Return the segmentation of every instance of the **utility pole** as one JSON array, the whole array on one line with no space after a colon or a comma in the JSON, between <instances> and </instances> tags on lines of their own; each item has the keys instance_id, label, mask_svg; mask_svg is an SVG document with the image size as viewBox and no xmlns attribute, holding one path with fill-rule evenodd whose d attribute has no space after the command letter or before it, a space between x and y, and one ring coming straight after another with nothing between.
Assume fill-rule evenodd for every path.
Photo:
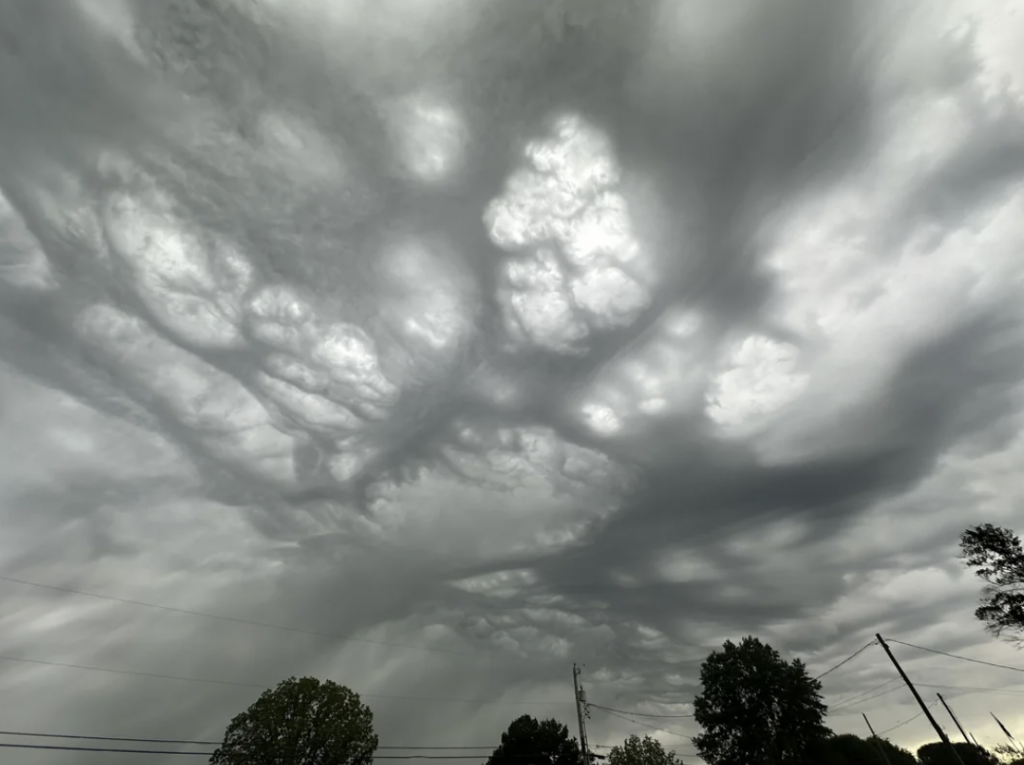
<instances>
[{"instance_id":1,"label":"utility pole","mask_svg":"<svg viewBox=\"0 0 1024 765\"><path fill-rule=\"evenodd\" d=\"M888 645L880 634L876 633L876 638L879 644L884 650L918 703L926 717L938 735L941 741L949 747L958 763L964 765L957 751L935 719L912 683L892 653Z\"/></svg>"},{"instance_id":2,"label":"utility pole","mask_svg":"<svg viewBox=\"0 0 1024 765\"><path fill-rule=\"evenodd\" d=\"M875 733L872 726L865 713L861 713L871 734L871 736L874 740L886 764L887 765L891 765L890 761L884 748L882 745L880 740Z\"/></svg>"},{"instance_id":3,"label":"utility pole","mask_svg":"<svg viewBox=\"0 0 1024 765\"><path fill-rule=\"evenodd\" d=\"M586 702L584 691L577 681L581 671L574 663L573 668L573 677L574 695L578 720L581 751L584 765L590 765L591 759L588 745L584 720L584 707Z\"/></svg>"},{"instance_id":4,"label":"utility pole","mask_svg":"<svg viewBox=\"0 0 1024 765\"><path fill-rule=\"evenodd\" d=\"M1013 747L1015 747L1019 752L1020 748L1018 743L1009 731L995 715L990 710L990 714L997 723L1007 737Z\"/></svg>"},{"instance_id":5,"label":"utility pole","mask_svg":"<svg viewBox=\"0 0 1024 765\"><path fill-rule=\"evenodd\" d=\"M967 734L964 730L958 719L944 698L940 693L936 693L937 696L954 722L968 744L972 743L971 742Z\"/></svg>"}]
</instances>

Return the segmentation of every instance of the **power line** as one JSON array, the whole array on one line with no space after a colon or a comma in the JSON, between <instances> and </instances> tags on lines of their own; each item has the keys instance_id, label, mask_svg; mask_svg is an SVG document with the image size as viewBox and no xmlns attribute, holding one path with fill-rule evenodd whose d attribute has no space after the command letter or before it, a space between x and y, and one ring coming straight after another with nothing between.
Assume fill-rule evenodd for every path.
<instances>
[{"instance_id":1,"label":"power line","mask_svg":"<svg viewBox=\"0 0 1024 765\"><path fill-rule=\"evenodd\" d=\"M164 739L82 735L15 731L0 730L0 736L17 736L22 737L102 741L154 744L171 744L205 746L220 746L223 741L174 739ZM477 750L482 751L493 751L497 746L378 746L376 750L380 750L461 751Z\"/></svg>"},{"instance_id":2,"label":"power line","mask_svg":"<svg viewBox=\"0 0 1024 765\"><path fill-rule=\"evenodd\" d=\"M220 746L223 741L178 739L162 739L64 734L0 730L0 736L16 736L38 738L50 738L80 740L122 742L131 743ZM378 746L377 751L411 750L426 751L493 751L498 745L466 746L425 746L421 745L397 746ZM610 749L621 745L609 745L592 744L592 748L601 748ZM396 758L390 756L380 758Z\"/></svg>"},{"instance_id":3,"label":"power line","mask_svg":"<svg viewBox=\"0 0 1024 765\"><path fill-rule=\"evenodd\" d=\"M0 660L60 667L127 675L133 675L161 679L253 688L264 690L271 688L275 684L259 684L204 678L187 677L76 664L0 655ZM495 704L537 706L535 705L564 706L573 702L533 701L521 700L507 701L496 699L456 699L416 696L360 693L360 697L400 700L423 701L449 703Z\"/></svg>"},{"instance_id":4,"label":"power line","mask_svg":"<svg viewBox=\"0 0 1024 765\"><path fill-rule=\"evenodd\" d=\"M330 638L335 640L370 644L440 653L493 657L498 654L493 651L466 651L384 641L363 638L347 637L339 634L262 622L152 603L30 581L4 575L0 575L0 580L17 584L136 606L247 625L314 636ZM517 657L503 656L504 659L514 661L526 661Z\"/></svg>"},{"instance_id":5,"label":"power line","mask_svg":"<svg viewBox=\"0 0 1024 765\"><path fill-rule=\"evenodd\" d=\"M14 736L38 738L68 739L79 740L122 742L136 743L157 744L204 745L218 746L223 742L217 741L170 739L137 738L85 735L59 734L47 733L12 731L0 731L1 736Z\"/></svg>"},{"instance_id":6,"label":"power line","mask_svg":"<svg viewBox=\"0 0 1024 765\"><path fill-rule=\"evenodd\" d=\"M589 704L587 706L597 708L620 719L660 732L679 737L688 739L692 741L693 737L673 731L653 726L643 722L635 720L613 711L608 710L607 708L599 707Z\"/></svg>"},{"instance_id":7,"label":"power line","mask_svg":"<svg viewBox=\"0 0 1024 765\"><path fill-rule=\"evenodd\" d=\"M70 746L34 744L18 744L0 743L0 748L38 750L80 751L110 753L199 756L212 757L213 751L194 751L152 750ZM426 755L412 754L410 755L374 755L373 760L412 760L416 759L431 760L459 760L470 759L479 760L481 755ZM534 758L534 755L506 755L510 757Z\"/></svg>"},{"instance_id":8,"label":"power line","mask_svg":"<svg viewBox=\"0 0 1024 765\"><path fill-rule=\"evenodd\" d=\"M901 685L897 685L893 687L862 699L841 704L831 708L831 710L835 710L845 708L849 706L866 702L899 690L904 686Z\"/></svg>"},{"instance_id":9,"label":"power line","mask_svg":"<svg viewBox=\"0 0 1024 765\"><path fill-rule=\"evenodd\" d=\"M922 711L907 719L876 734L879 738L883 735L899 728L915 720L925 713Z\"/></svg>"},{"instance_id":10,"label":"power line","mask_svg":"<svg viewBox=\"0 0 1024 765\"><path fill-rule=\"evenodd\" d=\"M935 649L928 648L916 645L895 639L889 638L890 642L897 643L909 647L928 652L941 655L960 660L983 665L1024 673L1024 668L1015 667L962 656Z\"/></svg>"},{"instance_id":11,"label":"power line","mask_svg":"<svg viewBox=\"0 0 1024 765\"><path fill-rule=\"evenodd\" d=\"M127 675L131 675L171 680L253 688L264 690L272 686L260 684L203 678L197 678L127 670L59 662L0 655L0 660L77 669Z\"/></svg>"},{"instance_id":12,"label":"power line","mask_svg":"<svg viewBox=\"0 0 1024 765\"><path fill-rule=\"evenodd\" d=\"M620 743L618 744L610 745L606 745L590 744L591 748L600 748L609 749L620 748L624 745ZM694 752L683 752L681 753L677 751L676 753L681 757L698 757L701 756Z\"/></svg>"},{"instance_id":13,"label":"power line","mask_svg":"<svg viewBox=\"0 0 1024 765\"><path fill-rule=\"evenodd\" d=\"M588 706L589 706L610 712L617 712L623 714L628 714L641 717L671 719L693 718L695 714L669 715L649 714L631 711L621 710L606 707L588 702Z\"/></svg>"},{"instance_id":14,"label":"power line","mask_svg":"<svg viewBox=\"0 0 1024 765\"><path fill-rule=\"evenodd\" d=\"M42 750L81 751L112 753L121 753L144 754L199 756L211 757L214 752L201 752L150 750L123 749L69 746L33 744L16 744L0 743L0 748Z\"/></svg>"},{"instance_id":15,"label":"power line","mask_svg":"<svg viewBox=\"0 0 1024 765\"><path fill-rule=\"evenodd\" d=\"M816 677L813 679L819 680L837 669L838 669L859 655L873 645L875 645L877 641L872 640L845 659Z\"/></svg>"},{"instance_id":16,"label":"power line","mask_svg":"<svg viewBox=\"0 0 1024 765\"><path fill-rule=\"evenodd\" d=\"M882 683L848 698L841 700L834 705L830 706L830 709L836 709L841 708L853 703L856 700L875 692L888 685L900 682L900 678L891 678Z\"/></svg>"},{"instance_id":17,"label":"power line","mask_svg":"<svg viewBox=\"0 0 1024 765\"><path fill-rule=\"evenodd\" d=\"M984 693L992 693L1012 695L1018 696L1024 694L1024 690L1016 690L963 686L921 683L917 683L920 687L938 688L942 689L961 690L973 693L979 692Z\"/></svg>"}]
</instances>

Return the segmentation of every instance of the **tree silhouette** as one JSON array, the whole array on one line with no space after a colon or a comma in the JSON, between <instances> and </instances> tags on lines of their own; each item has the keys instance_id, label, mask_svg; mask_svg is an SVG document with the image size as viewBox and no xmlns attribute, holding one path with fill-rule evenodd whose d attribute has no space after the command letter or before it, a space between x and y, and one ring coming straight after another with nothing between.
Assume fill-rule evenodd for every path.
<instances>
[{"instance_id":1,"label":"tree silhouette","mask_svg":"<svg viewBox=\"0 0 1024 765\"><path fill-rule=\"evenodd\" d=\"M329 680L322 682L309 676L299 679L293 677L264 692L245 712L232 719L226 731L222 745L216 750L209 761L213 765L326 765L370 765L379 742L373 730L373 716L371 710L361 702L358 694Z\"/></svg>"},{"instance_id":2,"label":"tree silhouette","mask_svg":"<svg viewBox=\"0 0 1024 765\"><path fill-rule=\"evenodd\" d=\"M964 530L960 540L961 558L967 566L975 569L975 574L985 582L981 606L976 609L975 616L986 625L986 629L995 636L1006 640L1020 647L1024 642L1024 549L1019 538L1010 529L984 524Z\"/></svg>"},{"instance_id":3,"label":"tree silhouette","mask_svg":"<svg viewBox=\"0 0 1024 765\"><path fill-rule=\"evenodd\" d=\"M887 758L890 765L918 765L918 761L914 754L907 750L894 744L887 739L875 737L869 737L867 740L873 745L881 747L885 752Z\"/></svg>"},{"instance_id":4,"label":"tree silhouette","mask_svg":"<svg viewBox=\"0 0 1024 765\"><path fill-rule=\"evenodd\" d=\"M994 745L991 750L993 754L999 761L1005 765L1024 765L1024 755L1019 748L1008 743L1002 743Z\"/></svg>"},{"instance_id":5,"label":"tree silhouette","mask_svg":"<svg viewBox=\"0 0 1024 765\"><path fill-rule=\"evenodd\" d=\"M947 744L942 742L933 742L922 746L917 751L917 756L921 765L960 765ZM962 742L952 743L963 765L1000 765L997 757L983 748L972 743Z\"/></svg>"},{"instance_id":6,"label":"tree silhouette","mask_svg":"<svg viewBox=\"0 0 1024 765\"><path fill-rule=\"evenodd\" d=\"M703 663L701 669L702 692L695 700L695 719L705 730L693 739L698 752L709 765L774 765L802 761L812 743L828 736L829 732L823 723L826 707L821 700L821 684L808 676L803 663L797 660L788 663L771 647L752 637L745 637L738 646L727 640L722 651L714 651Z\"/></svg>"},{"instance_id":7,"label":"tree silhouette","mask_svg":"<svg viewBox=\"0 0 1024 765\"><path fill-rule=\"evenodd\" d=\"M608 756L609 765L681 765L674 751L666 751L661 743L649 736L645 736L642 740L638 735L630 735L621 746L613 747Z\"/></svg>"},{"instance_id":8,"label":"tree silhouette","mask_svg":"<svg viewBox=\"0 0 1024 765\"><path fill-rule=\"evenodd\" d=\"M815 765L888 765L918 765L918 761L912 753L893 744L887 740L875 737L861 738L853 734L840 734L812 742L805 756L805 762Z\"/></svg>"},{"instance_id":9,"label":"tree silhouette","mask_svg":"<svg viewBox=\"0 0 1024 765\"><path fill-rule=\"evenodd\" d=\"M539 721L527 714L514 720L501 738L501 742L487 761L487 765L580 765L581 754L577 741L569 736L568 727L554 719Z\"/></svg>"}]
</instances>

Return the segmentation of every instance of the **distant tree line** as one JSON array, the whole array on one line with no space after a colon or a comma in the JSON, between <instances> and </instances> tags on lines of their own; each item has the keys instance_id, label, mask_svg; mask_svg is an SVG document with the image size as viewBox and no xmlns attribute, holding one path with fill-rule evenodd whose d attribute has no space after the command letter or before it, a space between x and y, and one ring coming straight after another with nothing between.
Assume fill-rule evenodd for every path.
<instances>
[{"instance_id":1,"label":"distant tree line","mask_svg":"<svg viewBox=\"0 0 1024 765\"><path fill-rule=\"evenodd\" d=\"M786 660L773 648L750 635L737 643L727 641L704 660L700 672L701 691L694 700L694 718L702 729L692 740L697 753L708 765L1006 765L1024 765L1024 758L1012 745L997 746L991 752L975 744L955 743L956 755L947 744L938 741L920 746L915 755L883 738L834 733L825 723L828 709L821 696L821 682L809 676L800 659ZM209 761L214 765L371 765L378 743L372 712L354 691L330 681L292 677L266 692L228 724L223 741ZM967 529L960 537L961 558L986 584L975 615L993 635L1024 646L1024 550L1017 535L1007 529L985 524ZM512 721L485 765L587 765L578 743L562 722L523 715ZM683 765L685 761L652 737L632 735L608 753L608 765Z\"/></svg>"},{"instance_id":2,"label":"distant tree line","mask_svg":"<svg viewBox=\"0 0 1024 765\"><path fill-rule=\"evenodd\" d=\"M916 756L884 739L833 733L825 724L827 708L820 698L821 684L809 676L801 660L785 661L776 650L751 636L735 644L729 641L706 658L699 673L703 689L694 702L694 718L703 730L691 740L698 755L709 765L960 765L944 743L921 746ZM248 709L230 721L222 743L210 759L211 765L371 765L378 743L371 711L355 692L335 682L293 677L264 692ZM577 740L560 721L523 715L513 720L490 756L485 759L486 765L593 765L585 761ZM632 735L609 752L606 765L685 765L687 761L652 737ZM956 745L963 765L999 765L1001 760L1012 761L1010 750L998 752L1003 758L971 744Z\"/></svg>"}]
</instances>

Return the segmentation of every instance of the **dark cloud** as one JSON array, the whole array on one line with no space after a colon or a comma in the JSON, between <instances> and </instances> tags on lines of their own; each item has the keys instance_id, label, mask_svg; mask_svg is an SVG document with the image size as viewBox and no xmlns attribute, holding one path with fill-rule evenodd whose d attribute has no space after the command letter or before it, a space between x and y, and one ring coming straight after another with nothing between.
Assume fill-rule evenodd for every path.
<instances>
[{"instance_id":1,"label":"dark cloud","mask_svg":"<svg viewBox=\"0 0 1024 765\"><path fill-rule=\"evenodd\" d=\"M1019 523L1021 433L1021 82L992 87L1014 64L997 56L1002 17L990 16L968 36L949 32L973 7L786 0L780 3L458 2L341 2L12 1L0 11L0 575L137 602L133 604L3 580L1 711L10 729L209 740L264 687L294 673L334 677L367 695L384 745L493 745L510 719L523 712L573 721L568 666L581 661L591 701L621 710L688 714L702 657L724 640L755 633L822 673L881 632L959 654L1001 656L971 617L978 586L954 558L958 531L976 521ZM867 692L891 675L877 647L825 679L829 701L867 696L836 711L834 728L854 731L855 712L887 709L893 726L915 712ZM1008 679L907 656L915 670L965 696L959 713L982 729L969 681L1002 688ZM595 711L591 740L607 744L644 727ZM692 719L635 718L691 735ZM908 723L895 740L920 744L929 733ZM10 762L53 762L26 750Z\"/></svg>"}]
</instances>

